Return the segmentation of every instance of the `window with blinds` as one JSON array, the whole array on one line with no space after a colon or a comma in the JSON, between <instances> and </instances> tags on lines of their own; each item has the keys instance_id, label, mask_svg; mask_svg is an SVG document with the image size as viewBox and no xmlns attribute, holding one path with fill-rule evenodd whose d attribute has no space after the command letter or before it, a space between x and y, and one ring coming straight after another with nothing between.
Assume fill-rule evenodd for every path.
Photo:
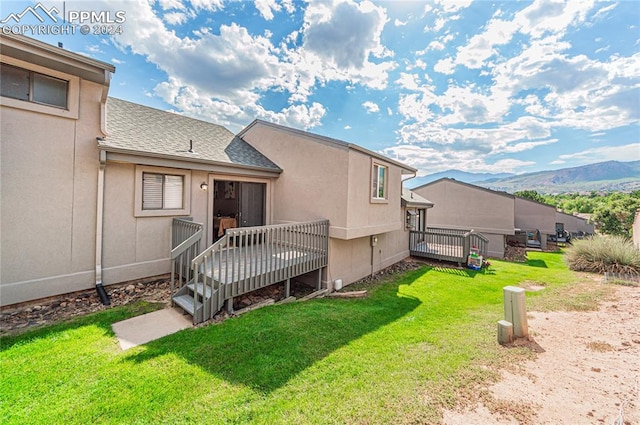
<instances>
[{"instance_id":1,"label":"window with blinds","mask_svg":"<svg viewBox=\"0 0 640 425\"><path fill-rule=\"evenodd\" d=\"M143 172L142 199L142 210L160 210L183 209L184 176L180 175L171 175Z\"/></svg>"}]
</instances>

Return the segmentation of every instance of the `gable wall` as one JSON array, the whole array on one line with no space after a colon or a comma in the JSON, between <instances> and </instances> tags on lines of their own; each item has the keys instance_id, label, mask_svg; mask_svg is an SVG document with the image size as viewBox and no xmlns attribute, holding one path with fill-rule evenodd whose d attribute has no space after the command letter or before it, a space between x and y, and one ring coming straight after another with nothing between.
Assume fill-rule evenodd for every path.
<instances>
[{"instance_id":1,"label":"gable wall","mask_svg":"<svg viewBox=\"0 0 640 425\"><path fill-rule=\"evenodd\" d=\"M273 222L301 222L325 219L329 219L331 227L330 232L335 233L337 229L347 227L348 190L347 186L349 159L348 149L322 143L317 143L304 139L297 135L263 126L257 125L245 132L242 138L280 167L283 171L273 184Z\"/></svg>"},{"instance_id":2,"label":"gable wall","mask_svg":"<svg viewBox=\"0 0 640 425\"><path fill-rule=\"evenodd\" d=\"M441 180L432 184L412 190L434 203L434 207L429 210L429 227L443 227L461 229L472 229L481 233L492 233L510 235L514 235L514 202L513 198L455 182L447 180Z\"/></svg>"},{"instance_id":3,"label":"gable wall","mask_svg":"<svg viewBox=\"0 0 640 425\"><path fill-rule=\"evenodd\" d=\"M555 234L555 227L556 209L551 206L545 205L522 198L515 197L515 227L524 230L532 230L537 229L544 234Z\"/></svg>"}]
</instances>

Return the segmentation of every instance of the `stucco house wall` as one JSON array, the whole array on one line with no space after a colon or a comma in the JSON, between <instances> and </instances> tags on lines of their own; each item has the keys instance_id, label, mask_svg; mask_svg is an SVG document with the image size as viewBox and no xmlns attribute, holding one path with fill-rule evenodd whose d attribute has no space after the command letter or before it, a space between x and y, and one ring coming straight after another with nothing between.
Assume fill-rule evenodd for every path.
<instances>
[{"instance_id":1,"label":"stucco house wall","mask_svg":"<svg viewBox=\"0 0 640 425\"><path fill-rule=\"evenodd\" d=\"M346 285L401 260L409 255L408 247L409 233L404 224L404 211L401 205L402 176L416 171L382 156L347 143L301 131L263 122L257 121L240 133L240 137L278 165L283 171L273 184L274 208L274 222L306 221L324 219L330 219L330 233L329 266L323 279L325 285L330 286L334 280L339 279ZM372 202L371 189L373 163L388 167L387 200L380 202ZM374 234L377 238L377 245L372 247L371 238Z\"/></svg>"},{"instance_id":2,"label":"stucco house wall","mask_svg":"<svg viewBox=\"0 0 640 425\"><path fill-rule=\"evenodd\" d=\"M514 210L515 214L514 223L515 227L524 231L539 230L541 234L541 242L542 248L546 248L547 235L555 235L555 228L556 208L552 206L544 204L527 199L515 196L515 201Z\"/></svg>"},{"instance_id":3,"label":"stucco house wall","mask_svg":"<svg viewBox=\"0 0 640 425\"><path fill-rule=\"evenodd\" d=\"M67 108L60 108L7 97L0 98L1 177L0 188L1 219L0 264L0 303L4 305L90 288L94 283L95 270L96 186L98 159L96 137L103 135L101 127L103 107L110 74L116 70L111 66L25 37L3 35L0 39L2 50L2 63L68 81Z\"/></svg>"},{"instance_id":4,"label":"stucco house wall","mask_svg":"<svg viewBox=\"0 0 640 425\"><path fill-rule=\"evenodd\" d=\"M190 216L195 222L207 223L207 193L199 189L200 182L207 179L207 173L187 170L190 182L190 214L171 216L142 217L135 215L135 196L136 164L114 162L108 161L105 170L104 216L103 261L103 283L107 285L129 280L164 274L170 271L169 251L171 242L171 227L173 217ZM149 170L162 170L170 172L184 172L185 170L160 167L150 167Z\"/></svg>"},{"instance_id":5,"label":"stucco house wall","mask_svg":"<svg viewBox=\"0 0 640 425\"><path fill-rule=\"evenodd\" d=\"M577 233L580 229L580 222L579 224L580 219L577 217L570 214L565 213L558 211L556 213L556 223L564 223L564 230L570 233Z\"/></svg>"},{"instance_id":6,"label":"stucco house wall","mask_svg":"<svg viewBox=\"0 0 640 425\"><path fill-rule=\"evenodd\" d=\"M413 189L415 193L428 199L434 203L434 207L429 210L429 227L471 230L481 233L489 239L488 256L500 258L504 257L505 235L513 235L515 227L514 223L515 211L514 196L504 193L498 192L450 179L444 178Z\"/></svg>"}]
</instances>

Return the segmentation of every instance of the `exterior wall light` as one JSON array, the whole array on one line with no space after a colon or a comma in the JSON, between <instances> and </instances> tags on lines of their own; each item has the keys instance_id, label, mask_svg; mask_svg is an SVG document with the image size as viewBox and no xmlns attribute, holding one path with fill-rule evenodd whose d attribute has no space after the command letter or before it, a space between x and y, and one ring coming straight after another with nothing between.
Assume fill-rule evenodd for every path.
<instances>
[{"instance_id":1,"label":"exterior wall light","mask_svg":"<svg viewBox=\"0 0 640 425\"><path fill-rule=\"evenodd\" d=\"M205 182L201 183L200 186L201 190L206 191L208 188L208 184Z\"/></svg>"}]
</instances>

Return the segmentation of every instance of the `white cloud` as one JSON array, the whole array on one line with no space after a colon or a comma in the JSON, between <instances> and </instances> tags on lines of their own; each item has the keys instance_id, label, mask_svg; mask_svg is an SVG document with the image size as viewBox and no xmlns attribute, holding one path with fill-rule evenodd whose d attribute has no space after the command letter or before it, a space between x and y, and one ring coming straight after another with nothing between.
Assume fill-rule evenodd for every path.
<instances>
[{"instance_id":1,"label":"white cloud","mask_svg":"<svg viewBox=\"0 0 640 425\"><path fill-rule=\"evenodd\" d=\"M180 12L171 12L164 14L163 18L168 24L173 25L180 25L185 23L189 18L186 13Z\"/></svg>"},{"instance_id":2,"label":"white cloud","mask_svg":"<svg viewBox=\"0 0 640 425\"><path fill-rule=\"evenodd\" d=\"M173 9L184 10L185 8L184 4L179 0L159 0L159 3L163 11L164 10L169 10Z\"/></svg>"},{"instance_id":3,"label":"white cloud","mask_svg":"<svg viewBox=\"0 0 640 425\"><path fill-rule=\"evenodd\" d=\"M439 60L434 67L434 71L448 75L454 74L455 70L455 64L453 59L451 58L444 58L446 59Z\"/></svg>"},{"instance_id":4,"label":"white cloud","mask_svg":"<svg viewBox=\"0 0 640 425\"><path fill-rule=\"evenodd\" d=\"M223 0L189 0L192 6L197 10L203 10L214 11L223 9L224 5L223 4Z\"/></svg>"},{"instance_id":5,"label":"white cloud","mask_svg":"<svg viewBox=\"0 0 640 425\"><path fill-rule=\"evenodd\" d=\"M440 5L445 13L454 13L460 11L460 10L468 7L472 4L473 0L436 0L434 3Z\"/></svg>"},{"instance_id":6,"label":"white cloud","mask_svg":"<svg viewBox=\"0 0 640 425\"><path fill-rule=\"evenodd\" d=\"M254 0L255 6L258 10L263 18L268 21L272 20L274 17L274 12L281 11L281 5L274 0Z\"/></svg>"},{"instance_id":7,"label":"white cloud","mask_svg":"<svg viewBox=\"0 0 640 425\"><path fill-rule=\"evenodd\" d=\"M430 42L426 49L427 51L430 50L443 50L445 49L445 45L441 42L437 40L433 40L435 41Z\"/></svg>"},{"instance_id":8,"label":"white cloud","mask_svg":"<svg viewBox=\"0 0 640 425\"><path fill-rule=\"evenodd\" d=\"M396 27L405 26L407 25L407 21L402 21L396 18L394 21L394 24Z\"/></svg>"},{"instance_id":9,"label":"white cloud","mask_svg":"<svg viewBox=\"0 0 640 425\"><path fill-rule=\"evenodd\" d=\"M98 45L89 45L85 47L85 50L93 54L102 53L102 51Z\"/></svg>"},{"instance_id":10,"label":"white cloud","mask_svg":"<svg viewBox=\"0 0 640 425\"><path fill-rule=\"evenodd\" d=\"M640 143L632 143L627 145L615 146L606 146L589 149L575 153L569 154L564 154L559 156L557 161L561 161L565 162L569 160L580 163L589 163L613 160L622 161L637 160L640 156Z\"/></svg>"},{"instance_id":11,"label":"white cloud","mask_svg":"<svg viewBox=\"0 0 640 425\"><path fill-rule=\"evenodd\" d=\"M412 145L398 145L383 150L381 153L415 168L419 170L417 174L419 176L452 169L457 169L472 172L510 172L519 173L524 172L527 166L535 165L535 161L526 161L514 159L503 159L493 162L486 162L486 158L469 151L464 151L448 150L439 148L423 147Z\"/></svg>"},{"instance_id":12,"label":"white cloud","mask_svg":"<svg viewBox=\"0 0 640 425\"><path fill-rule=\"evenodd\" d=\"M113 58L112 57L111 62L117 64L121 64L125 63L125 61L117 59L118 58Z\"/></svg>"},{"instance_id":13,"label":"white cloud","mask_svg":"<svg viewBox=\"0 0 640 425\"><path fill-rule=\"evenodd\" d=\"M609 12L617 7L617 3L613 3L600 9L593 15L593 19L599 19L601 18Z\"/></svg>"},{"instance_id":14,"label":"white cloud","mask_svg":"<svg viewBox=\"0 0 640 425\"><path fill-rule=\"evenodd\" d=\"M361 105L366 109L367 113L376 113L380 111L379 106L375 103L370 101L366 101Z\"/></svg>"},{"instance_id":15,"label":"white cloud","mask_svg":"<svg viewBox=\"0 0 640 425\"><path fill-rule=\"evenodd\" d=\"M369 56L382 57L384 53L384 48L380 42L380 36L387 19L385 10L368 2L357 4L350 1L342 1L329 8L324 4L310 3L305 12L304 46L307 50L316 54L324 59L332 62L336 67L346 69L351 68L360 69L370 64L368 60Z\"/></svg>"}]
</instances>

